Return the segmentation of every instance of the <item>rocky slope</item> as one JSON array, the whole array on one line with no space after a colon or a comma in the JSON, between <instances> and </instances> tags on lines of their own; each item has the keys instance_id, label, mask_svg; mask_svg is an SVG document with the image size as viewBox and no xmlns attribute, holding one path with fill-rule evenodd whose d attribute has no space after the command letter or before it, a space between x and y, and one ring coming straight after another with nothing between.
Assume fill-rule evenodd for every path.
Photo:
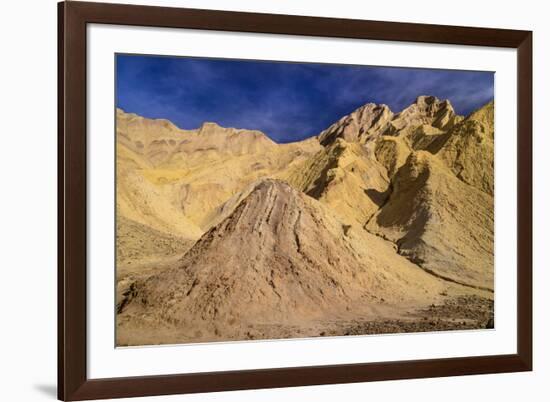
<instances>
[{"instance_id":1,"label":"rocky slope","mask_svg":"<svg viewBox=\"0 0 550 402\"><path fill-rule=\"evenodd\" d=\"M488 194L493 196L494 178L494 106L492 102L475 112L460 124L452 128L443 140L435 143L427 148L432 152L437 154L460 180Z\"/></svg>"},{"instance_id":2,"label":"rocky slope","mask_svg":"<svg viewBox=\"0 0 550 402\"><path fill-rule=\"evenodd\" d=\"M350 142L337 138L333 143L327 146L309 159L289 170L282 177L297 189L322 202L339 215L342 221L348 224L362 225L379 208L389 187L389 180L386 169L373 157L374 153L371 146L366 146L356 142Z\"/></svg>"},{"instance_id":3,"label":"rocky slope","mask_svg":"<svg viewBox=\"0 0 550 402\"><path fill-rule=\"evenodd\" d=\"M474 306L484 306L474 321L458 324L453 316L433 327L443 329L478 327L491 311L493 282L493 159L494 135L493 102L464 118L456 115L449 101L422 95L410 106L395 114L385 105L366 104L308 140L289 144L276 144L259 131L225 128L209 122L194 130L181 130L166 120L151 120L117 110L117 262L118 288L117 343L121 345L192 342L234 339L256 339L353 333L357 330L391 332L400 323L402 329L426 327L414 321L428 319L429 306L463 306L456 297L482 298Z\"/></svg>"},{"instance_id":4,"label":"rocky slope","mask_svg":"<svg viewBox=\"0 0 550 402\"><path fill-rule=\"evenodd\" d=\"M437 157L425 151L418 151L410 155L407 161L394 178L392 191L387 201L367 223L366 229L390 240L396 244L400 253L430 272L443 278L471 286L489 289L493 289L493 199L487 194L462 182L451 173Z\"/></svg>"}]
</instances>

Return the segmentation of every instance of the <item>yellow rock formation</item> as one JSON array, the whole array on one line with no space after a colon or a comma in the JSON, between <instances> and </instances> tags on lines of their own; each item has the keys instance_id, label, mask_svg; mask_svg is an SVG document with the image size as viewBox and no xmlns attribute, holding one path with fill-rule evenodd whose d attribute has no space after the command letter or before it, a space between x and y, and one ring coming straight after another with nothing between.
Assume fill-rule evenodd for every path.
<instances>
[{"instance_id":1,"label":"yellow rock formation","mask_svg":"<svg viewBox=\"0 0 550 402\"><path fill-rule=\"evenodd\" d=\"M117 344L122 345L192 342L387 332L396 328L418 330L480 328L492 312L478 309L493 302L493 194L494 106L492 102L465 118L456 115L449 101L421 95L412 105L395 115L386 105L367 104L334 123L317 136L296 143L278 144L259 131L221 127L214 123L205 123L196 130L182 130L167 120L151 120L117 109ZM454 313L430 326L429 306L445 306L460 300L472 309L465 321Z\"/></svg>"}]
</instances>

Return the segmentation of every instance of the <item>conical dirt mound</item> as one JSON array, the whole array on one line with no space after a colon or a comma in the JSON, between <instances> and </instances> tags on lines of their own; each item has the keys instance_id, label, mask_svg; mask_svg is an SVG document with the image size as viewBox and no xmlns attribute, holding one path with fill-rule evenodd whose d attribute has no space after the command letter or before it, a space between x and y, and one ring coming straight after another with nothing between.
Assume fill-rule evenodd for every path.
<instances>
[{"instance_id":1,"label":"conical dirt mound","mask_svg":"<svg viewBox=\"0 0 550 402\"><path fill-rule=\"evenodd\" d=\"M124 334L130 332L135 335L139 330L125 331L125 317L142 317L141 324L144 328L156 322L171 323L178 330L162 340L171 339L175 342L194 339L241 339L256 331L255 337L282 337L294 326L310 328L305 335L315 335L315 323L346 316L348 311L353 311L355 316L360 312L367 317L380 310L391 310L393 305L424 304L434 300L444 287L441 282L396 254L390 243L362 231L354 231L343 225L318 202L298 192L285 183L274 180L264 180L255 186L227 218L207 232L183 258L178 267L161 273L135 285L119 308L122 312L121 325L118 331L123 343L131 343Z\"/></svg>"}]
</instances>

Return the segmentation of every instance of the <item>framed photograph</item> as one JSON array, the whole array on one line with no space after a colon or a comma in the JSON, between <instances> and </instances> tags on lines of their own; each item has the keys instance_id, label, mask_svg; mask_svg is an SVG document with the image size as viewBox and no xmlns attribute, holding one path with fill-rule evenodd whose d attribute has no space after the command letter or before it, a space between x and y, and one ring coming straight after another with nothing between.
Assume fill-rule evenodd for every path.
<instances>
[{"instance_id":1,"label":"framed photograph","mask_svg":"<svg viewBox=\"0 0 550 402\"><path fill-rule=\"evenodd\" d=\"M58 396L62 401L524 371L532 370L532 32L526 31L80 2L59 2L59 147Z\"/></svg>"}]
</instances>

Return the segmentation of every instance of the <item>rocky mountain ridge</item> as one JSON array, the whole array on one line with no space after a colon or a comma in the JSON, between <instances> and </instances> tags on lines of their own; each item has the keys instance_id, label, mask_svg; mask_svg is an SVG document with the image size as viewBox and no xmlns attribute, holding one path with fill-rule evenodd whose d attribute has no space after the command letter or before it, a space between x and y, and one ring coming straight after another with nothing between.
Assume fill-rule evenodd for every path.
<instances>
[{"instance_id":1,"label":"rocky mountain ridge","mask_svg":"<svg viewBox=\"0 0 550 402\"><path fill-rule=\"evenodd\" d=\"M334 123L316 137L290 144L276 144L260 131L225 128L209 122L194 130L181 130L166 120L151 120L117 110L117 215L122 225L117 233L121 250L117 254L118 295L117 338L120 344L134 344L318 335L333 320L400 318L405 311L444 302L448 296L474 295L492 298L493 280L493 195L494 103L490 103L465 118L456 114L449 101L421 95L414 103L395 115L386 105L367 104ZM150 259L137 252L139 244L153 244Z\"/></svg>"}]
</instances>

